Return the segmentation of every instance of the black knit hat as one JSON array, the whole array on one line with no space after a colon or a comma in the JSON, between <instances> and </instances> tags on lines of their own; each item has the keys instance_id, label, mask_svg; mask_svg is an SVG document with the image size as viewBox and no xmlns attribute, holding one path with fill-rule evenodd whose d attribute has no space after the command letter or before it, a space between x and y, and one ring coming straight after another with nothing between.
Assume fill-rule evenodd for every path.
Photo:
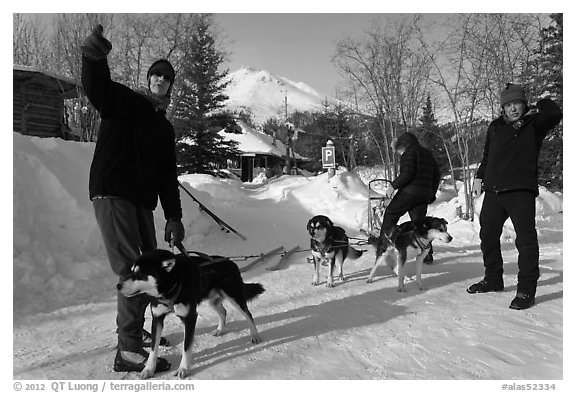
<instances>
[{"instance_id":1,"label":"black knit hat","mask_svg":"<svg viewBox=\"0 0 576 393\"><path fill-rule=\"evenodd\" d=\"M527 103L527 101L524 89L519 85L508 83L506 87L501 92L500 98L500 102L502 107L506 105L506 104L515 100L521 100Z\"/></svg>"},{"instance_id":2,"label":"black knit hat","mask_svg":"<svg viewBox=\"0 0 576 393\"><path fill-rule=\"evenodd\" d=\"M414 144L419 144L417 137L413 134L409 132L405 132L402 134L394 140L392 142L392 148L395 150L405 149L409 146L413 145Z\"/></svg>"},{"instance_id":3,"label":"black knit hat","mask_svg":"<svg viewBox=\"0 0 576 393\"><path fill-rule=\"evenodd\" d=\"M168 95L169 97L174 82L175 76L175 71L173 67L169 61L165 59L159 59L152 64L148 70L147 74L148 86L150 88L150 78L152 74L158 73L170 79L170 86L168 90Z\"/></svg>"}]
</instances>

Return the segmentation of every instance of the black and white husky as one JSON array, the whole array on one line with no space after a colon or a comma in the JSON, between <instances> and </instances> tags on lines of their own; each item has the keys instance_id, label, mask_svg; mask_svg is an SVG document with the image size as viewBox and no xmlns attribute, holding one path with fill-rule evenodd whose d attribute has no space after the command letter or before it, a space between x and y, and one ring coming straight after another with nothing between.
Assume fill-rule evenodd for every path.
<instances>
[{"instance_id":1,"label":"black and white husky","mask_svg":"<svg viewBox=\"0 0 576 393\"><path fill-rule=\"evenodd\" d=\"M335 266L338 265L339 271L338 277L342 282L344 281L343 264L346 259L356 259L360 257L363 252L350 246L348 237L343 228L334 225L332 221L327 216L321 215L316 215L309 220L307 224L307 229L310 236L311 253L313 258L315 271L313 285L319 285L320 281L319 275L321 265L328 265L328 272L326 284L327 287L334 287L333 276Z\"/></svg>"},{"instance_id":2,"label":"black and white husky","mask_svg":"<svg viewBox=\"0 0 576 393\"><path fill-rule=\"evenodd\" d=\"M368 242L374 246L376 251L376 256L375 263L368 277L368 283L372 283L377 268L384 262L398 275L398 291L405 291L404 280L404 268L406 263L415 258L416 268L417 285L419 289L423 289L421 281L421 275L423 266L423 262L430 250L430 245L433 240L437 239L447 243L451 242L453 238L447 231L447 220L440 218L427 216L420 219L403 223L398 227L389 235L381 233L379 237L370 236Z\"/></svg>"},{"instance_id":3,"label":"black and white husky","mask_svg":"<svg viewBox=\"0 0 576 393\"><path fill-rule=\"evenodd\" d=\"M226 323L226 310L221 303L225 298L244 315L250 328L252 344L261 341L252 316L247 306L247 302L265 291L262 285L257 283L244 283L237 265L228 258L217 256L191 256L184 254L175 255L167 250L155 250L144 254L135 261L130 276L117 285L122 294L128 297L144 293L151 295L154 299L151 304L153 318L152 325L152 350L141 374L141 378L151 378L155 372L160 340L166 314L174 311L184 324L184 340L180 365L175 375L183 379L189 375L192 362L192 346L197 318L197 305L207 299L210 305L219 315L219 323L214 335L221 335Z\"/></svg>"}]
</instances>

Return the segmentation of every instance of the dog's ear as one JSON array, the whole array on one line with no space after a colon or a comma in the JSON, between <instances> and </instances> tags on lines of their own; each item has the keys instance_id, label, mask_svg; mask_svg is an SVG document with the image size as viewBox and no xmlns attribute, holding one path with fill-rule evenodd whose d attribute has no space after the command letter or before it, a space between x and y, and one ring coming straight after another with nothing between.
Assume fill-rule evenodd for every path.
<instances>
[{"instance_id":1,"label":"dog's ear","mask_svg":"<svg viewBox=\"0 0 576 393\"><path fill-rule=\"evenodd\" d=\"M162 261L162 268L168 272L171 272L174 267L176 263L176 259L170 259Z\"/></svg>"},{"instance_id":2,"label":"dog's ear","mask_svg":"<svg viewBox=\"0 0 576 393\"><path fill-rule=\"evenodd\" d=\"M326 223L329 228L332 228L334 225L331 219L327 217L326 218Z\"/></svg>"},{"instance_id":3,"label":"dog's ear","mask_svg":"<svg viewBox=\"0 0 576 393\"><path fill-rule=\"evenodd\" d=\"M443 218L441 219L443 224L446 225L448 225L448 223L446 219Z\"/></svg>"},{"instance_id":4,"label":"dog's ear","mask_svg":"<svg viewBox=\"0 0 576 393\"><path fill-rule=\"evenodd\" d=\"M310 231L312 224L312 219L310 219L307 224L306 227L308 231Z\"/></svg>"}]
</instances>

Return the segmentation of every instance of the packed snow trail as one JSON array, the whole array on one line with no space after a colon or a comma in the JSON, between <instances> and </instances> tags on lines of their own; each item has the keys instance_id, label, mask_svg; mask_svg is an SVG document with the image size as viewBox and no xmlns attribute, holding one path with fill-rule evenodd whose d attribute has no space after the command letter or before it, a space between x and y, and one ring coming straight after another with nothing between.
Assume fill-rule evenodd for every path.
<instances>
[{"instance_id":1,"label":"packed snow trail","mask_svg":"<svg viewBox=\"0 0 576 393\"><path fill-rule=\"evenodd\" d=\"M515 292L514 263L515 253L510 246L505 252L507 276L505 292L471 296L465 292L466 286L480 278L482 267L478 250L437 246L437 263L425 267L423 279L428 291L418 291L413 280L407 283L408 293L396 292L396 279L384 268L380 269L375 283L368 285L366 280L372 261L373 253L345 265L346 281L332 289L311 284L313 270L302 255L294 255L285 269L269 272L264 265L243 275L246 282L261 282L267 291L249 305L263 340L259 345L251 344L245 319L228 305L230 322L223 337L212 337L217 321L217 315L205 305L200 306L196 335L193 379L402 379L522 379L545 380L562 378L562 257L557 244L542 246L542 273L536 307L523 311L508 310L508 305ZM114 373L111 368L115 341L115 300L86 304L31 318L28 324L14 329L14 379L131 379L139 377L134 373ZM168 316L165 333L172 346L161 348L161 356L167 357L175 369L180 357L182 327L176 316ZM173 379L171 372L156 374L156 379Z\"/></svg>"}]
</instances>

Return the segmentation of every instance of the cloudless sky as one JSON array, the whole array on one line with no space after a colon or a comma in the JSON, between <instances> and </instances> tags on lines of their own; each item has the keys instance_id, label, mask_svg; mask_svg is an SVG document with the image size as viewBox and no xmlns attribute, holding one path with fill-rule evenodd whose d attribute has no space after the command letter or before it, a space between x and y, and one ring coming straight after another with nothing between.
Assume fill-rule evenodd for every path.
<instances>
[{"instance_id":1,"label":"cloudless sky","mask_svg":"<svg viewBox=\"0 0 576 393\"><path fill-rule=\"evenodd\" d=\"M223 31L229 44L226 46L231 50L229 67L232 72L243 66L266 70L276 75L285 77L298 82L304 82L324 94L333 96L339 79L336 67L331 62L335 52L337 42L345 38L362 36L365 30L377 14L364 14L344 13L334 14L314 13L310 14L300 13L235 13L215 13L215 21Z\"/></svg>"}]
</instances>

